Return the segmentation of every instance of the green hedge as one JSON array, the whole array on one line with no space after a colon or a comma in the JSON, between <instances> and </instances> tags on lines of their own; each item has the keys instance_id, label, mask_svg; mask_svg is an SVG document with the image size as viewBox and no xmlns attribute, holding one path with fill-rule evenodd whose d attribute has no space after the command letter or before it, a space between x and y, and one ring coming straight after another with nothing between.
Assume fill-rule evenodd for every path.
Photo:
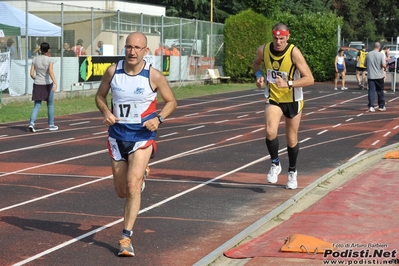
<instances>
[{"instance_id":1,"label":"green hedge","mask_svg":"<svg viewBox=\"0 0 399 266\"><path fill-rule=\"evenodd\" d=\"M232 81L237 82L254 82L254 73L252 69L253 63L256 53L257 47L265 43L272 40L271 29L273 23L263 16L249 9L226 19L224 29L224 49L223 68L225 75L231 76Z\"/></svg>"},{"instance_id":2,"label":"green hedge","mask_svg":"<svg viewBox=\"0 0 399 266\"><path fill-rule=\"evenodd\" d=\"M271 28L276 22L282 22L288 25L291 31L289 42L294 44L300 49L306 60L311 70L316 81L324 81L333 79L334 75L334 62L337 51L337 41L338 25L342 25L343 20L332 13L305 13L298 16L287 13L280 13L276 15L270 20L265 17L250 10L247 10L226 19L224 30L224 57L223 66L225 74L231 76L233 81L238 82L250 82L254 81L254 74L252 68L253 61L255 57L258 46L268 42L272 41Z\"/></svg>"}]
</instances>

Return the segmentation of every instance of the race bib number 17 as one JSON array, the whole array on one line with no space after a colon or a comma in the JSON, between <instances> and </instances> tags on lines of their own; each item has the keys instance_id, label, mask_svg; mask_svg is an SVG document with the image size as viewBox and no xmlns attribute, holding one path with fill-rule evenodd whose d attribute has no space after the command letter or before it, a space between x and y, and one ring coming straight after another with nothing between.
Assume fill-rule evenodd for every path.
<instances>
[{"instance_id":1,"label":"race bib number 17","mask_svg":"<svg viewBox=\"0 0 399 266\"><path fill-rule=\"evenodd\" d=\"M138 107L138 103L123 103L117 104L119 103L114 103L113 106L113 112L114 116L120 119L118 123L126 123L137 124L141 123L141 118L140 111Z\"/></svg>"}]
</instances>

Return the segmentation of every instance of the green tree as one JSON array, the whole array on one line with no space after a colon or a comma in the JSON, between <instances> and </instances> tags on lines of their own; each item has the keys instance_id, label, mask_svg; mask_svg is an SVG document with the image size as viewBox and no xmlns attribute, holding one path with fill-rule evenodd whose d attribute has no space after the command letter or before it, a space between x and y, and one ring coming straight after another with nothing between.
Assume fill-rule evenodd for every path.
<instances>
[{"instance_id":1,"label":"green tree","mask_svg":"<svg viewBox=\"0 0 399 266\"><path fill-rule=\"evenodd\" d=\"M250 8L257 13L261 14L267 17L271 17L274 13L279 12L281 7L284 2L284 0L244 0L242 1L248 9L249 8Z\"/></svg>"},{"instance_id":2,"label":"green tree","mask_svg":"<svg viewBox=\"0 0 399 266\"><path fill-rule=\"evenodd\" d=\"M329 12L332 4L332 0L285 0L282 4L281 10L289 10L292 14L299 15L306 12L316 13L317 12Z\"/></svg>"},{"instance_id":3,"label":"green tree","mask_svg":"<svg viewBox=\"0 0 399 266\"><path fill-rule=\"evenodd\" d=\"M325 13L304 13L297 16L287 12L278 14L274 19L286 23L290 29L290 37L289 42L294 44L300 49L306 60L313 74L316 81L324 81L332 79L334 75L334 61L337 50L337 31L338 25L342 25L342 19L331 12Z\"/></svg>"},{"instance_id":4,"label":"green tree","mask_svg":"<svg viewBox=\"0 0 399 266\"><path fill-rule=\"evenodd\" d=\"M213 0L213 22L225 23L227 18L249 8L257 13L268 17L272 17L281 10L297 15L300 15L306 12L314 13L331 11L339 16L343 18L342 33L342 37L347 41L356 40L369 41L381 40L388 38L394 37L399 35L399 1L395 0L241 0ZM192 1L186 0L133 0L129 2L138 2L156 5L166 6L166 16L177 17L210 21L210 0L196 0Z\"/></svg>"},{"instance_id":5,"label":"green tree","mask_svg":"<svg viewBox=\"0 0 399 266\"><path fill-rule=\"evenodd\" d=\"M266 17L248 9L226 19L224 30L224 51L223 64L224 72L227 75L232 77L232 81L239 82L249 82L254 80L254 73L252 69L253 61L255 57L257 47L271 40L271 33L272 22L267 19Z\"/></svg>"}]
</instances>

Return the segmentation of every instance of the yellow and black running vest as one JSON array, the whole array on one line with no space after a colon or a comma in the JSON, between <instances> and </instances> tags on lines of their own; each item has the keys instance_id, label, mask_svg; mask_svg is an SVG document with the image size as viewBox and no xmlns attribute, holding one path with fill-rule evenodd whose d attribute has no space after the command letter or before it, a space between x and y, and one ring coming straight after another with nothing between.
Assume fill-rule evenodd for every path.
<instances>
[{"instance_id":1,"label":"yellow and black running vest","mask_svg":"<svg viewBox=\"0 0 399 266\"><path fill-rule=\"evenodd\" d=\"M295 46L292 44L288 44L284 51L280 52L275 51L271 48L273 43L269 43L265 45L264 52L264 61L266 72L267 86L265 90L265 97L277 103L288 103L303 100L303 94L302 87L288 88L288 83L286 88L278 88L275 82L277 76L281 76L285 81L298 79L300 78L300 74L296 67L293 63L292 58L292 51Z\"/></svg>"},{"instance_id":2,"label":"yellow and black running vest","mask_svg":"<svg viewBox=\"0 0 399 266\"><path fill-rule=\"evenodd\" d=\"M368 52L366 51L360 50L359 53L359 63L358 67L362 68L366 68L365 62L366 56Z\"/></svg>"}]
</instances>

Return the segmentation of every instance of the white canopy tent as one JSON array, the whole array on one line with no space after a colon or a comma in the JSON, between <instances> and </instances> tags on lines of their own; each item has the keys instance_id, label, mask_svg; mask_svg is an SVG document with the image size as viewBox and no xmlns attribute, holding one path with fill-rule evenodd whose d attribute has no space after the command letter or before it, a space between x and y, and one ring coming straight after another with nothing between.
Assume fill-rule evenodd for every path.
<instances>
[{"instance_id":1,"label":"white canopy tent","mask_svg":"<svg viewBox=\"0 0 399 266\"><path fill-rule=\"evenodd\" d=\"M21 30L21 36L25 36L48 37L52 37L61 36L62 32L60 27L53 24L32 14L28 13L28 23L26 23L26 13L25 11L12 6L4 2L0 2L0 24L3 24L15 27L19 27ZM26 24L28 24L28 31L26 28Z\"/></svg>"},{"instance_id":2,"label":"white canopy tent","mask_svg":"<svg viewBox=\"0 0 399 266\"><path fill-rule=\"evenodd\" d=\"M28 37L58 37L62 36L62 28L23 10L17 8L4 2L0 2L0 24L16 27L20 28L21 35L17 36L18 46L21 50L21 36L26 37L25 38L25 54L28 55ZM18 65L24 61L20 60L12 60L11 65L11 70L8 70L9 75L7 75L8 78L6 86L9 89L10 95L14 96L23 94L20 88L25 88L25 94L29 93L31 87L32 80L29 79L29 66L30 62L27 55L25 57L25 61L23 65ZM28 2L26 2L26 8L28 11ZM24 82L26 86L22 86ZM25 72L20 70L25 69ZM15 69L11 71L14 67Z\"/></svg>"}]
</instances>

